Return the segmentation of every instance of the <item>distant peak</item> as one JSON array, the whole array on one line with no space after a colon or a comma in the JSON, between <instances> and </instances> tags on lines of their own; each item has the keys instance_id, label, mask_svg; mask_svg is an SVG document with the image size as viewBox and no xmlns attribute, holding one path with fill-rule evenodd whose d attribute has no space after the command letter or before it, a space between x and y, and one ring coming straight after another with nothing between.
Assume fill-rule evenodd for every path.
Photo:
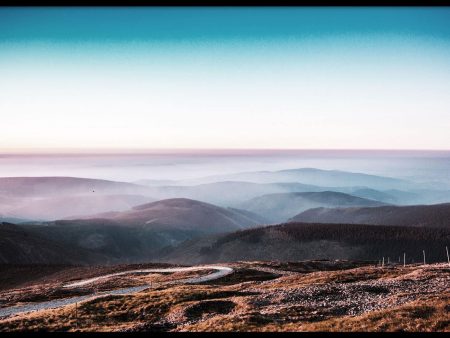
<instances>
[{"instance_id":1,"label":"distant peak","mask_svg":"<svg viewBox=\"0 0 450 338\"><path fill-rule=\"evenodd\" d=\"M148 203L136 206L131 209L136 210L143 210L157 206L178 207L191 207L194 205L210 205L210 204L195 200L187 198L172 198L170 199L166 199Z\"/></svg>"}]
</instances>

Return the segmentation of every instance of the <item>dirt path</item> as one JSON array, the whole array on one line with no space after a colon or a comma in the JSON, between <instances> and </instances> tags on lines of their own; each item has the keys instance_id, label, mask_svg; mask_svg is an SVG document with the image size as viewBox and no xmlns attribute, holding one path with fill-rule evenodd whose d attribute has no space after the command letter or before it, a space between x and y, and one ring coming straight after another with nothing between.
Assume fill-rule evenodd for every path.
<instances>
[{"instance_id":1,"label":"dirt path","mask_svg":"<svg viewBox=\"0 0 450 338\"><path fill-rule=\"evenodd\" d=\"M184 279L165 283L158 283L158 286L168 284L199 283L214 280L230 274L234 271L232 268L223 266L197 266L193 267L174 268L158 269L150 269L132 270L109 274L72 283L62 286L65 288L74 288L91 284L103 279L130 274L143 273L156 273L179 272L210 270L218 270L215 272L204 276L194 277ZM100 292L82 296L67 298L16 306L0 308L0 318L20 313L40 310L57 308L95 298L111 295L116 295L131 294L139 292L151 287L150 283L145 285L125 288L104 292Z\"/></svg>"}]
</instances>

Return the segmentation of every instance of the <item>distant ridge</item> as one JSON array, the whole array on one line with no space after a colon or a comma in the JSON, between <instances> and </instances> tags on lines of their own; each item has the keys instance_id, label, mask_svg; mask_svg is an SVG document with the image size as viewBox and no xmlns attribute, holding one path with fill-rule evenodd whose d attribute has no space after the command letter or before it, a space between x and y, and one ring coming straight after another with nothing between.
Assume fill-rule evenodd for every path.
<instances>
[{"instance_id":1,"label":"distant ridge","mask_svg":"<svg viewBox=\"0 0 450 338\"><path fill-rule=\"evenodd\" d=\"M359 173L336 170L327 170L312 168L298 168L276 171L265 171L245 172L226 175L221 175L211 176L196 180L190 180L194 182L203 183L232 180L235 181L244 181L256 183L266 183L295 182L305 184L321 186L346 187L353 186L362 186L374 189L402 189L414 186L414 183L409 181L395 178Z\"/></svg>"},{"instance_id":2,"label":"distant ridge","mask_svg":"<svg viewBox=\"0 0 450 338\"><path fill-rule=\"evenodd\" d=\"M305 211L293 217L290 221L297 222L335 223L369 224L378 225L398 225L420 227L443 227L450 228L450 203L443 203L445 204L405 206L386 206L367 208L316 208Z\"/></svg>"},{"instance_id":3,"label":"distant ridge","mask_svg":"<svg viewBox=\"0 0 450 338\"><path fill-rule=\"evenodd\" d=\"M53 177L0 177L0 194L4 197L39 197L39 198L56 196L81 194L82 195L95 193L100 194L144 194L149 192L148 187L130 183L96 179L73 177L55 176Z\"/></svg>"},{"instance_id":4,"label":"distant ridge","mask_svg":"<svg viewBox=\"0 0 450 338\"><path fill-rule=\"evenodd\" d=\"M274 222L282 222L286 221L297 214L305 210L321 206L325 207L346 206L377 206L386 205L384 203L343 193L331 191L324 191L320 192L300 192L269 194L254 198L241 204L240 207L261 215Z\"/></svg>"}]
</instances>

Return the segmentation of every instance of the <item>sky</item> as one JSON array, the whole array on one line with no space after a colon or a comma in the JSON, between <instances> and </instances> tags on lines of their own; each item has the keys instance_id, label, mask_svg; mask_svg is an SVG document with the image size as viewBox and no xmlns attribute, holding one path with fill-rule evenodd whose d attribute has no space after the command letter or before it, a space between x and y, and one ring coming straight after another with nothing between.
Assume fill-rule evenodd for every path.
<instances>
[{"instance_id":1,"label":"sky","mask_svg":"<svg viewBox=\"0 0 450 338\"><path fill-rule=\"evenodd\" d=\"M88 151L92 150L221 148L231 149L450 149L450 8L351 8L321 8L307 7L285 8L69 8L4 8L0 8L0 152L39 151L47 149Z\"/></svg>"}]
</instances>

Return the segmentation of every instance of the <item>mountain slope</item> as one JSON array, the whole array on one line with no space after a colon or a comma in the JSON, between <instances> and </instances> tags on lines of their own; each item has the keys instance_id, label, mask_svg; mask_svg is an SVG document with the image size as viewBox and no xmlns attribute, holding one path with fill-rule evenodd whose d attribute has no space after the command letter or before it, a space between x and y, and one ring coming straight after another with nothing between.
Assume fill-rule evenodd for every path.
<instances>
[{"instance_id":1,"label":"mountain slope","mask_svg":"<svg viewBox=\"0 0 450 338\"><path fill-rule=\"evenodd\" d=\"M207 238L195 239L181 244L176 247L161 253L160 261L182 264L196 264L238 261L274 260L287 261L318 259L332 259L371 260L377 261L385 257L385 261L397 262L406 253L407 263L423 261L422 250L426 250L427 262L442 262L446 260L445 247L450 239L450 229L440 228L436 229L403 227L399 226L378 226L350 224L324 224L288 223L235 232L230 234L211 236Z\"/></svg>"},{"instance_id":2,"label":"mountain slope","mask_svg":"<svg viewBox=\"0 0 450 338\"><path fill-rule=\"evenodd\" d=\"M85 222L79 221L60 221L52 222L42 225L22 225L6 224L0 225L0 264L107 264L141 262L150 261L154 252L167 245L166 238L158 233L144 228L128 228L107 220L90 220ZM183 241L186 237L182 234L178 234Z\"/></svg>"},{"instance_id":3,"label":"mountain slope","mask_svg":"<svg viewBox=\"0 0 450 338\"><path fill-rule=\"evenodd\" d=\"M270 194L255 198L241 204L240 208L254 212L263 216L273 222L283 222L303 211L311 208L322 207L349 206L379 206L384 204L380 202L362 198L343 193L328 191L322 192L287 193L275 194Z\"/></svg>"},{"instance_id":4,"label":"mountain slope","mask_svg":"<svg viewBox=\"0 0 450 338\"><path fill-rule=\"evenodd\" d=\"M0 264L82 264L91 263L101 259L99 255L79 247L58 241L54 241L44 236L39 236L28 228L8 223L0 223Z\"/></svg>"},{"instance_id":5,"label":"mountain slope","mask_svg":"<svg viewBox=\"0 0 450 338\"><path fill-rule=\"evenodd\" d=\"M399 225L419 227L445 227L450 228L450 203L444 203L446 204L406 206L386 206L371 208L317 208L305 211L292 218L293 222L336 223L373 224L374 225Z\"/></svg>"}]
</instances>

